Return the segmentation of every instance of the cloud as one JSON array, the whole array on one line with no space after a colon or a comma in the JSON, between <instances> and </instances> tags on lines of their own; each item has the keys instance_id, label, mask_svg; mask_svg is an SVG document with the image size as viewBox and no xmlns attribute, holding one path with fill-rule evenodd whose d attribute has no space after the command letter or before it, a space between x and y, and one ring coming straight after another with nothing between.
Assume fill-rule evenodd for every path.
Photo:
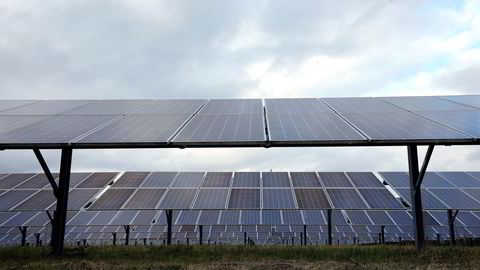
<instances>
[{"instance_id":1,"label":"cloud","mask_svg":"<svg viewBox=\"0 0 480 270\"><path fill-rule=\"evenodd\" d=\"M476 93L479 85L477 77L480 58L480 1L443 2L439 1L341 1L227 1L68 1L52 0L47 3L40 1L1 1L0 7L0 95L5 99L195 98L306 97L450 94ZM388 170L406 169L405 148L386 148L213 149L96 150L79 150L74 153L74 168L78 170ZM472 147L438 148L438 161L432 160L432 169L473 169L480 153ZM40 170L32 153L28 151L2 151L0 155L0 171L23 171ZM49 163L58 164L58 152L46 152Z\"/></svg>"}]
</instances>

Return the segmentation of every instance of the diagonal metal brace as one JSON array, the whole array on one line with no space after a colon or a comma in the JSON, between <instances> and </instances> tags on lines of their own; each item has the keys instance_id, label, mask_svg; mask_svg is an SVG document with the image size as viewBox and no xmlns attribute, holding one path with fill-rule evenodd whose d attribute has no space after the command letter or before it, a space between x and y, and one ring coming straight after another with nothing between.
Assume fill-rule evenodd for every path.
<instances>
[{"instance_id":1,"label":"diagonal metal brace","mask_svg":"<svg viewBox=\"0 0 480 270\"><path fill-rule=\"evenodd\" d=\"M452 217L452 222L455 221L456 217L459 212L459 210L455 210L455 211Z\"/></svg>"},{"instance_id":2,"label":"diagonal metal brace","mask_svg":"<svg viewBox=\"0 0 480 270\"><path fill-rule=\"evenodd\" d=\"M58 195L59 189L57 184L56 183L54 178L50 171L48 166L43 156L38 148L33 148L33 150L45 174L52 187L55 196L57 199Z\"/></svg>"},{"instance_id":3,"label":"diagonal metal brace","mask_svg":"<svg viewBox=\"0 0 480 270\"><path fill-rule=\"evenodd\" d=\"M420 189L424 177L430 160L434 149L434 145L429 145L420 171L419 174L416 184L415 189L416 190Z\"/></svg>"},{"instance_id":4,"label":"diagonal metal brace","mask_svg":"<svg viewBox=\"0 0 480 270\"><path fill-rule=\"evenodd\" d=\"M46 210L46 213L49 219L51 224L53 225L54 217L51 216L53 215L51 215L49 210ZM55 216L55 213L54 214Z\"/></svg>"}]
</instances>

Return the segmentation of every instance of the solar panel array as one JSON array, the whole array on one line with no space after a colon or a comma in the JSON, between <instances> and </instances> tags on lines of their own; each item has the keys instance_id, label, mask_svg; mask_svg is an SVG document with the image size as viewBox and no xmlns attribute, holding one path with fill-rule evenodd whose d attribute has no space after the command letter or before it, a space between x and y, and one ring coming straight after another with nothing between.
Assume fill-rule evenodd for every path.
<instances>
[{"instance_id":1,"label":"solar panel array","mask_svg":"<svg viewBox=\"0 0 480 270\"><path fill-rule=\"evenodd\" d=\"M0 100L0 145L4 148L55 147L70 143L74 147L84 148L107 147L161 147L238 146L331 145L352 145L422 143L451 144L460 143L474 143L480 133L478 122L480 111L479 96L447 96L441 97L342 98L260 99L167 100L48 100L38 101Z\"/></svg>"}]
</instances>

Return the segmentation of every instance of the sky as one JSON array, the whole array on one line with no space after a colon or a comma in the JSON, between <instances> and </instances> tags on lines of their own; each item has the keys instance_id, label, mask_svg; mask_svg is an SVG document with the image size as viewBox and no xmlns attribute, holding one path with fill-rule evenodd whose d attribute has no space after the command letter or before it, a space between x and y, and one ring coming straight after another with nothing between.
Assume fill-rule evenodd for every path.
<instances>
[{"instance_id":1,"label":"sky","mask_svg":"<svg viewBox=\"0 0 480 270\"><path fill-rule=\"evenodd\" d=\"M139 1L56 1L29 1L1 0L0 5L0 95L2 99L92 99L241 98L384 96L462 94L480 94L480 1L410 1L378 0L366 1L246 0L212 1L205 0ZM244 171L364 171L407 170L406 147L359 147L353 148L187 149L103 150L75 150L73 156L73 171L115 171L136 170L159 171L177 170ZM433 170L480 170L480 148L473 145L436 148L429 167ZM20 172L41 171L32 151L10 151L0 151L0 172ZM51 168L59 168L59 151L44 151Z\"/></svg>"}]
</instances>

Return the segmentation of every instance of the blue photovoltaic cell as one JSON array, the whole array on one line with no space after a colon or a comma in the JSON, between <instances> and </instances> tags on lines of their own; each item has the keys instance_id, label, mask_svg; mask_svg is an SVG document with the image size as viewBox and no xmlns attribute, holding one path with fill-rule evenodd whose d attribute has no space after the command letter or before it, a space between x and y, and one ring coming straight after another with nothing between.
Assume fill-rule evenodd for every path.
<instances>
[{"instance_id":1,"label":"blue photovoltaic cell","mask_svg":"<svg viewBox=\"0 0 480 270\"><path fill-rule=\"evenodd\" d=\"M369 172L347 172L348 177L349 177L353 184L357 187L384 187L384 186L373 173Z\"/></svg>"},{"instance_id":2,"label":"blue photovoltaic cell","mask_svg":"<svg viewBox=\"0 0 480 270\"><path fill-rule=\"evenodd\" d=\"M424 225L435 226L441 225L431 216L429 212L423 211L423 213ZM412 214L411 210L408 210L408 212L411 216Z\"/></svg>"},{"instance_id":3,"label":"blue photovoltaic cell","mask_svg":"<svg viewBox=\"0 0 480 270\"><path fill-rule=\"evenodd\" d=\"M12 174L5 176L4 177L0 179L0 189L9 189L14 187L20 184L26 180L30 178L36 174L30 173L22 173L20 174Z\"/></svg>"},{"instance_id":4,"label":"blue photovoltaic cell","mask_svg":"<svg viewBox=\"0 0 480 270\"><path fill-rule=\"evenodd\" d=\"M172 141L176 143L201 142L263 142L265 139L265 132L263 116L260 114L196 114L181 130Z\"/></svg>"},{"instance_id":5,"label":"blue photovoltaic cell","mask_svg":"<svg viewBox=\"0 0 480 270\"><path fill-rule=\"evenodd\" d=\"M98 173L94 173L90 175L84 180L79 184L75 187L78 188L102 188L104 187L112 181L117 175L117 173L103 172L104 173L100 172Z\"/></svg>"},{"instance_id":6,"label":"blue photovoltaic cell","mask_svg":"<svg viewBox=\"0 0 480 270\"><path fill-rule=\"evenodd\" d=\"M0 100L0 111L2 112L10 109L36 103L41 101L29 100Z\"/></svg>"},{"instance_id":7,"label":"blue photovoltaic cell","mask_svg":"<svg viewBox=\"0 0 480 270\"><path fill-rule=\"evenodd\" d=\"M141 185L141 184L149 174L149 172L126 172L111 186L114 187L137 187Z\"/></svg>"},{"instance_id":8,"label":"blue photovoltaic cell","mask_svg":"<svg viewBox=\"0 0 480 270\"><path fill-rule=\"evenodd\" d=\"M480 209L480 203L469 197L459 190L455 189L429 189L429 192L433 193L437 197L444 202L451 208L456 209Z\"/></svg>"},{"instance_id":9,"label":"blue photovoltaic cell","mask_svg":"<svg viewBox=\"0 0 480 270\"><path fill-rule=\"evenodd\" d=\"M259 209L260 207L260 190L258 189L231 189L231 193L228 208L237 208L244 209L248 208Z\"/></svg>"},{"instance_id":10,"label":"blue photovoltaic cell","mask_svg":"<svg viewBox=\"0 0 480 270\"><path fill-rule=\"evenodd\" d=\"M287 172L262 172L262 175L263 187L291 187L289 177Z\"/></svg>"},{"instance_id":11,"label":"blue photovoltaic cell","mask_svg":"<svg viewBox=\"0 0 480 270\"><path fill-rule=\"evenodd\" d=\"M395 105L403 108L410 111L445 111L468 110L474 110L474 108L453 102L442 99L437 97L419 96L413 97L389 97L381 98L384 100Z\"/></svg>"},{"instance_id":12,"label":"blue photovoltaic cell","mask_svg":"<svg viewBox=\"0 0 480 270\"><path fill-rule=\"evenodd\" d=\"M119 212L115 211L99 211L99 213L94 217L90 220L89 225L108 225L111 221L117 214Z\"/></svg>"},{"instance_id":13,"label":"blue photovoltaic cell","mask_svg":"<svg viewBox=\"0 0 480 270\"><path fill-rule=\"evenodd\" d=\"M96 211L82 211L80 212L67 222L67 225L70 226L79 226L88 224L91 219L100 212Z\"/></svg>"},{"instance_id":14,"label":"blue photovoltaic cell","mask_svg":"<svg viewBox=\"0 0 480 270\"><path fill-rule=\"evenodd\" d=\"M351 224L358 225L373 225L372 223L364 211L348 211L347 209L346 213Z\"/></svg>"},{"instance_id":15,"label":"blue photovoltaic cell","mask_svg":"<svg viewBox=\"0 0 480 270\"><path fill-rule=\"evenodd\" d=\"M299 209L327 209L332 208L323 190L321 189L295 189L295 193Z\"/></svg>"},{"instance_id":16,"label":"blue photovoltaic cell","mask_svg":"<svg viewBox=\"0 0 480 270\"><path fill-rule=\"evenodd\" d=\"M397 225L412 225L412 217L405 211L387 211L387 212Z\"/></svg>"},{"instance_id":17,"label":"blue photovoltaic cell","mask_svg":"<svg viewBox=\"0 0 480 270\"><path fill-rule=\"evenodd\" d=\"M258 172L235 172L233 182L233 187L260 187L260 173Z\"/></svg>"},{"instance_id":18,"label":"blue photovoltaic cell","mask_svg":"<svg viewBox=\"0 0 480 270\"><path fill-rule=\"evenodd\" d=\"M226 210L222 212L220 220L220 224L230 225L238 225L240 221L240 211L238 210Z\"/></svg>"},{"instance_id":19,"label":"blue photovoltaic cell","mask_svg":"<svg viewBox=\"0 0 480 270\"><path fill-rule=\"evenodd\" d=\"M206 175L202 186L205 187L230 187L230 183L232 178L232 173L230 172L208 172Z\"/></svg>"},{"instance_id":20,"label":"blue photovoltaic cell","mask_svg":"<svg viewBox=\"0 0 480 270\"><path fill-rule=\"evenodd\" d=\"M372 140L385 140L398 141L421 140L457 139L470 139L470 137L446 127L406 111L404 112L397 112L369 113L348 113L342 114L347 120L358 128Z\"/></svg>"},{"instance_id":21,"label":"blue photovoltaic cell","mask_svg":"<svg viewBox=\"0 0 480 270\"><path fill-rule=\"evenodd\" d=\"M52 119L52 117L48 116L0 116L0 132L4 133L5 132L26 126L33 123L38 122L45 120Z\"/></svg>"},{"instance_id":22,"label":"blue photovoltaic cell","mask_svg":"<svg viewBox=\"0 0 480 270\"><path fill-rule=\"evenodd\" d=\"M343 209L364 209L368 208L360 197L355 189L334 189L330 188L325 190L330 198L334 208Z\"/></svg>"},{"instance_id":23,"label":"blue photovoltaic cell","mask_svg":"<svg viewBox=\"0 0 480 270\"><path fill-rule=\"evenodd\" d=\"M304 224L301 214L301 212L296 210L282 210L282 213L284 224L289 224L293 225L298 224Z\"/></svg>"},{"instance_id":24,"label":"blue photovoltaic cell","mask_svg":"<svg viewBox=\"0 0 480 270\"><path fill-rule=\"evenodd\" d=\"M133 189L114 189L110 188L97 199L89 208L93 210L110 210L119 209L125 203L135 190Z\"/></svg>"},{"instance_id":25,"label":"blue photovoltaic cell","mask_svg":"<svg viewBox=\"0 0 480 270\"><path fill-rule=\"evenodd\" d=\"M263 105L261 99L213 99L208 101L205 105L199 112L201 114L263 114Z\"/></svg>"},{"instance_id":26,"label":"blue photovoltaic cell","mask_svg":"<svg viewBox=\"0 0 480 270\"><path fill-rule=\"evenodd\" d=\"M37 191L35 190L10 190L0 196L0 211L7 211L11 208L18 204L32 195Z\"/></svg>"},{"instance_id":27,"label":"blue photovoltaic cell","mask_svg":"<svg viewBox=\"0 0 480 270\"><path fill-rule=\"evenodd\" d=\"M49 181L46 176L45 174L38 174L33 177L29 179L21 184L15 187L15 189L39 189L48 185L49 187ZM59 175L56 173L52 173L52 176L56 179Z\"/></svg>"},{"instance_id":28,"label":"blue photovoltaic cell","mask_svg":"<svg viewBox=\"0 0 480 270\"><path fill-rule=\"evenodd\" d=\"M480 201L480 189L476 188L474 189L462 189L464 193L465 192L466 193L478 201Z\"/></svg>"},{"instance_id":29,"label":"blue photovoltaic cell","mask_svg":"<svg viewBox=\"0 0 480 270\"><path fill-rule=\"evenodd\" d=\"M15 210L46 210L49 206L55 202L55 197L52 191L50 190L41 190L35 194L22 203L16 207L15 206Z\"/></svg>"},{"instance_id":30,"label":"blue photovoltaic cell","mask_svg":"<svg viewBox=\"0 0 480 270\"><path fill-rule=\"evenodd\" d=\"M334 142L345 141L362 141L367 140L362 136L356 130L334 113L296 113L294 114L267 114L268 129L270 140L274 142L291 141L330 141Z\"/></svg>"},{"instance_id":31,"label":"blue photovoltaic cell","mask_svg":"<svg viewBox=\"0 0 480 270\"><path fill-rule=\"evenodd\" d=\"M182 100L155 100L149 101L143 105L141 107L130 112L131 115L138 114L186 114L191 115L197 111L206 100L192 100L184 99Z\"/></svg>"},{"instance_id":32,"label":"blue photovoltaic cell","mask_svg":"<svg viewBox=\"0 0 480 270\"><path fill-rule=\"evenodd\" d=\"M332 223L336 225L348 225L347 221L343 215L341 211L337 210L338 211L332 211ZM324 213L326 217L327 215L326 210Z\"/></svg>"},{"instance_id":33,"label":"blue photovoltaic cell","mask_svg":"<svg viewBox=\"0 0 480 270\"><path fill-rule=\"evenodd\" d=\"M169 140L182 126L191 115L179 114L173 115L129 115L125 116L77 141L75 143L136 143L167 143Z\"/></svg>"},{"instance_id":34,"label":"blue photovoltaic cell","mask_svg":"<svg viewBox=\"0 0 480 270\"><path fill-rule=\"evenodd\" d=\"M446 179L451 183L457 186L458 187L463 188L461 187L467 188L471 187L475 188L476 187L480 187L480 180L477 179L464 172L437 172L437 174Z\"/></svg>"},{"instance_id":35,"label":"blue photovoltaic cell","mask_svg":"<svg viewBox=\"0 0 480 270\"><path fill-rule=\"evenodd\" d=\"M226 204L229 190L227 189L201 189L198 195L193 208L198 209L222 209L226 207Z\"/></svg>"},{"instance_id":36,"label":"blue photovoltaic cell","mask_svg":"<svg viewBox=\"0 0 480 270\"><path fill-rule=\"evenodd\" d=\"M36 215L37 215L37 212L20 212L9 220L5 222L2 226L4 227L15 226L22 226Z\"/></svg>"},{"instance_id":37,"label":"blue photovoltaic cell","mask_svg":"<svg viewBox=\"0 0 480 270\"><path fill-rule=\"evenodd\" d=\"M177 174L177 172L152 172L143 183L141 186L146 188L151 187L169 187L171 183ZM181 174L186 174L190 175L187 173L178 173Z\"/></svg>"},{"instance_id":38,"label":"blue photovoltaic cell","mask_svg":"<svg viewBox=\"0 0 480 270\"><path fill-rule=\"evenodd\" d=\"M125 114L141 106L147 102L146 100L98 100L93 102L79 108L65 112L63 115L118 115Z\"/></svg>"},{"instance_id":39,"label":"blue photovoltaic cell","mask_svg":"<svg viewBox=\"0 0 480 270\"><path fill-rule=\"evenodd\" d=\"M194 210L181 210L178 218L175 224L178 225L195 225L197 221L200 211Z\"/></svg>"},{"instance_id":40,"label":"blue photovoltaic cell","mask_svg":"<svg viewBox=\"0 0 480 270\"><path fill-rule=\"evenodd\" d=\"M58 114L80 107L94 101L82 100L45 100L24 106L18 107L4 111L0 114L5 115L54 115Z\"/></svg>"},{"instance_id":41,"label":"blue photovoltaic cell","mask_svg":"<svg viewBox=\"0 0 480 270\"><path fill-rule=\"evenodd\" d=\"M306 226L307 225L317 225L326 224L326 221L324 216L323 215L321 210L302 210Z\"/></svg>"},{"instance_id":42,"label":"blue photovoltaic cell","mask_svg":"<svg viewBox=\"0 0 480 270\"><path fill-rule=\"evenodd\" d=\"M459 210L457 217L455 217L464 224L469 227L480 227L480 219L476 216L470 212L460 211Z\"/></svg>"},{"instance_id":43,"label":"blue photovoltaic cell","mask_svg":"<svg viewBox=\"0 0 480 270\"><path fill-rule=\"evenodd\" d=\"M267 114L285 114L317 112L332 112L328 107L319 100L315 98L294 98L290 99L265 99L265 103Z\"/></svg>"},{"instance_id":44,"label":"blue photovoltaic cell","mask_svg":"<svg viewBox=\"0 0 480 270\"><path fill-rule=\"evenodd\" d=\"M390 209L393 208L404 208L400 203L399 201L395 199L391 193L386 189L359 189L359 191L370 206L372 208Z\"/></svg>"},{"instance_id":45,"label":"blue photovoltaic cell","mask_svg":"<svg viewBox=\"0 0 480 270\"><path fill-rule=\"evenodd\" d=\"M264 187L263 192L263 208L270 209L276 209L295 208L294 198L293 197L291 189L265 189Z\"/></svg>"},{"instance_id":46,"label":"blue photovoltaic cell","mask_svg":"<svg viewBox=\"0 0 480 270\"><path fill-rule=\"evenodd\" d=\"M241 219L241 224L256 225L260 224L260 211L258 210L242 210Z\"/></svg>"},{"instance_id":47,"label":"blue photovoltaic cell","mask_svg":"<svg viewBox=\"0 0 480 270\"><path fill-rule=\"evenodd\" d=\"M262 224L268 224L273 225L282 224L281 219L281 214L280 210L263 210L262 213Z\"/></svg>"},{"instance_id":48,"label":"blue photovoltaic cell","mask_svg":"<svg viewBox=\"0 0 480 270\"><path fill-rule=\"evenodd\" d=\"M179 172L175 178L175 180L172 185L172 187L199 187L202 183L205 173L203 172Z\"/></svg>"},{"instance_id":49,"label":"blue photovoltaic cell","mask_svg":"<svg viewBox=\"0 0 480 270\"><path fill-rule=\"evenodd\" d=\"M401 109L382 100L377 98L363 97L358 98L322 98L321 100L328 104L330 106L336 111L340 113L353 113L376 112L395 112L403 109Z\"/></svg>"},{"instance_id":50,"label":"blue photovoltaic cell","mask_svg":"<svg viewBox=\"0 0 480 270\"><path fill-rule=\"evenodd\" d=\"M195 189L170 189L167 193L164 198L161 202L159 206L160 209L190 209L193 200L197 190Z\"/></svg>"},{"instance_id":51,"label":"blue photovoltaic cell","mask_svg":"<svg viewBox=\"0 0 480 270\"><path fill-rule=\"evenodd\" d=\"M123 207L123 209L155 209L158 203L161 199L166 190L164 189L138 189Z\"/></svg>"},{"instance_id":52,"label":"blue photovoltaic cell","mask_svg":"<svg viewBox=\"0 0 480 270\"><path fill-rule=\"evenodd\" d=\"M391 186L397 188L409 188L410 186L409 181L409 176L407 173L403 172L379 172L379 173L386 182Z\"/></svg>"},{"instance_id":53,"label":"blue photovoltaic cell","mask_svg":"<svg viewBox=\"0 0 480 270\"><path fill-rule=\"evenodd\" d=\"M316 173L310 172L291 172L290 175L292 182L294 187L321 187L321 185L317 176Z\"/></svg>"},{"instance_id":54,"label":"blue photovoltaic cell","mask_svg":"<svg viewBox=\"0 0 480 270\"><path fill-rule=\"evenodd\" d=\"M137 216L138 212L139 211L131 211L126 210L122 211L118 211L118 213L111 221L109 225L126 225L132 224L133 219ZM144 225L151 224L146 222L145 222Z\"/></svg>"},{"instance_id":55,"label":"blue photovoltaic cell","mask_svg":"<svg viewBox=\"0 0 480 270\"><path fill-rule=\"evenodd\" d=\"M0 143L32 143L36 144L45 143L68 143L94 129L106 123L114 118L114 116L100 115L93 116L56 116L40 121L12 130L5 132L0 132Z\"/></svg>"},{"instance_id":56,"label":"blue photovoltaic cell","mask_svg":"<svg viewBox=\"0 0 480 270\"><path fill-rule=\"evenodd\" d=\"M341 172L318 172L321 181L325 187L352 187L352 185L348 178L346 177L345 173Z\"/></svg>"},{"instance_id":57,"label":"blue photovoltaic cell","mask_svg":"<svg viewBox=\"0 0 480 270\"><path fill-rule=\"evenodd\" d=\"M422 199L422 203L423 209L447 209L447 206L440 201L430 193L429 192L428 190L422 189L421 195ZM411 200L410 189L406 188L396 188L395 190L407 203L411 205Z\"/></svg>"}]
</instances>

